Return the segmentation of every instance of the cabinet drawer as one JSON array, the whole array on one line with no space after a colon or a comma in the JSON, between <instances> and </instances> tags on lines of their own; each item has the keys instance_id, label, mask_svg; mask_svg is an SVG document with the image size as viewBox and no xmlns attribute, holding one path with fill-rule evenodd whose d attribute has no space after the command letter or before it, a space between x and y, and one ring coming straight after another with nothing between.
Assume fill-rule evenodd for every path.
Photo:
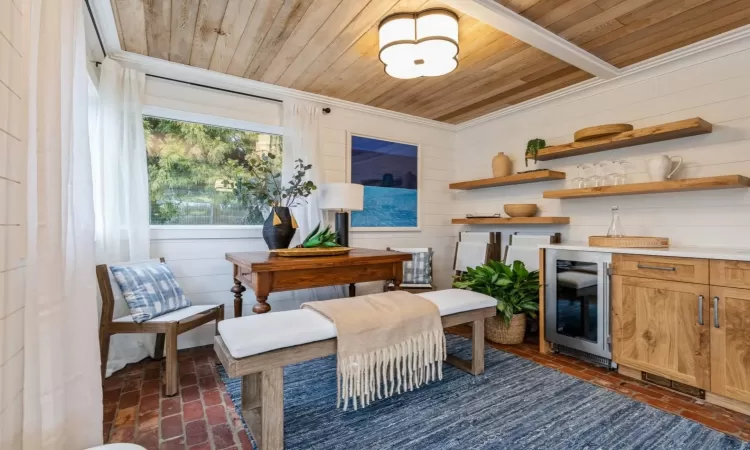
<instances>
[{"instance_id":1,"label":"cabinet drawer","mask_svg":"<svg viewBox=\"0 0 750 450\"><path fill-rule=\"evenodd\" d=\"M628 276L702 284L709 284L709 263L707 259L682 258L623 254L614 254L612 269L614 275Z\"/></svg>"},{"instance_id":2,"label":"cabinet drawer","mask_svg":"<svg viewBox=\"0 0 750 450\"><path fill-rule=\"evenodd\" d=\"M710 260L710 284L716 286L743 288L750 288L750 262L719 260Z\"/></svg>"}]
</instances>

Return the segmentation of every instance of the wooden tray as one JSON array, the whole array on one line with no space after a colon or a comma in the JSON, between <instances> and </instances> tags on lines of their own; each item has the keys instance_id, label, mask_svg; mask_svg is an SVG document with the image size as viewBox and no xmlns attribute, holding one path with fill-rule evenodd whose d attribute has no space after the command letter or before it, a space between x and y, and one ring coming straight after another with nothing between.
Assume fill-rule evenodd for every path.
<instances>
[{"instance_id":1,"label":"wooden tray","mask_svg":"<svg viewBox=\"0 0 750 450\"><path fill-rule=\"evenodd\" d=\"M335 256L348 254L352 249L348 247L334 247L330 248L295 248L271 250L270 253L277 256L290 257L305 257L328 256Z\"/></svg>"},{"instance_id":2,"label":"wooden tray","mask_svg":"<svg viewBox=\"0 0 750 450\"><path fill-rule=\"evenodd\" d=\"M632 131L634 127L629 124L609 124L591 127L590 127L579 130L574 133L574 141L577 142L601 138L618 134L624 132Z\"/></svg>"},{"instance_id":3,"label":"wooden tray","mask_svg":"<svg viewBox=\"0 0 750 450\"><path fill-rule=\"evenodd\" d=\"M661 237L639 236L609 237L607 236L589 236L589 246L596 247L625 248L669 248L669 239Z\"/></svg>"}]
</instances>

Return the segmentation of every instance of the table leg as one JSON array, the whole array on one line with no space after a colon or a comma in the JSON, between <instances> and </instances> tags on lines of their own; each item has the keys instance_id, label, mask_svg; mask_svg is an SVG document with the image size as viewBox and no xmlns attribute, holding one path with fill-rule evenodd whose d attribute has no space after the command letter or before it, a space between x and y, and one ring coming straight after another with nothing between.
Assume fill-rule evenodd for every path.
<instances>
[{"instance_id":1,"label":"table leg","mask_svg":"<svg viewBox=\"0 0 750 450\"><path fill-rule=\"evenodd\" d=\"M355 297L356 295L356 285L353 283L349 285L349 297Z\"/></svg>"},{"instance_id":2,"label":"table leg","mask_svg":"<svg viewBox=\"0 0 750 450\"><path fill-rule=\"evenodd\" d=\"M234 295L234 317L242 317L242 294L246 289L236 277L234 280L234 286L230 290Z\"/></svg>"},{"instance_id":3,"label":"table leg","mask_svg":"<svg viewBox=\"0 0 750 450\"><path fill-rule=\"evenodd\" d=\"M394 264L394 269L393 273L394 277L393 281L394 285L394 290L401 290L401 286L403 279L403 262L398 262Z\"/></svg>"}]
</instances>

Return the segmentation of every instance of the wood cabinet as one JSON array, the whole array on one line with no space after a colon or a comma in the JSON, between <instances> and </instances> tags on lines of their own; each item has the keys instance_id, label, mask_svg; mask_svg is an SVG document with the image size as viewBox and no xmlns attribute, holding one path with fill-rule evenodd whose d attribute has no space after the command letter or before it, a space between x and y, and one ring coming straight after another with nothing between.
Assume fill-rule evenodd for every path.
<instances>
[{"instance_id":1,"label":"wood cabinet","mask_svg":"<svg viewBox=\"0 0 750 450\"><path fill-rule=\"evenodd\" d=\"M612 272L616 275L630 276L701 284L709 284L709 260L705 259L684 258L641 255L619 254L613 256Z\"/></svg>"},{"instance_id":2,"label":"wood cabinet","mask_svg":"<svg viewBox=\"0 0 750 450\"><path fill-rule=\"evenodd\" d=\"M707 285L616 275L612 279L612 316L613 358L619 364L674 380L689 385L708 390L711 386L709 313L710 309L709 287Z\"/></svg>"},{"instance_id":3,"label":"wood cabinet","mask_svg":"<svg viewBox=\"0 0 750 450\"><path fill-rule=\"evenodd\" d=\"M711 313L708 322L710 326L711 370L711 385L710 390L714 393L727 397L745 402L750 403L750 289L711 286Z\"/></svg>"}]
</instances>

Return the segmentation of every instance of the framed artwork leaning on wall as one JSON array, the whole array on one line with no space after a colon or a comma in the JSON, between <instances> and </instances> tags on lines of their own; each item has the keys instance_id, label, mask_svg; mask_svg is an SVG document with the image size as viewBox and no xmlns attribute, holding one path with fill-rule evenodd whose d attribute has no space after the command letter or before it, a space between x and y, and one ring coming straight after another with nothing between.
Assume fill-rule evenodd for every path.
<instances>
[{"instance_id":1,"label":"framed artwork leaning on wall","mask_svg":"<svg viewBox=\"0 0 750 450\"><path fill-rule=\"evenodd\" d=\"M362 211L353 211L351 215L351 228L355 231L418 231L420 227L420 195L421 161L419 145L359 135L349 134L348 143L347 177L351 183L363 184L364 188L364 207Z\"/></svg>"}]
</instances>

